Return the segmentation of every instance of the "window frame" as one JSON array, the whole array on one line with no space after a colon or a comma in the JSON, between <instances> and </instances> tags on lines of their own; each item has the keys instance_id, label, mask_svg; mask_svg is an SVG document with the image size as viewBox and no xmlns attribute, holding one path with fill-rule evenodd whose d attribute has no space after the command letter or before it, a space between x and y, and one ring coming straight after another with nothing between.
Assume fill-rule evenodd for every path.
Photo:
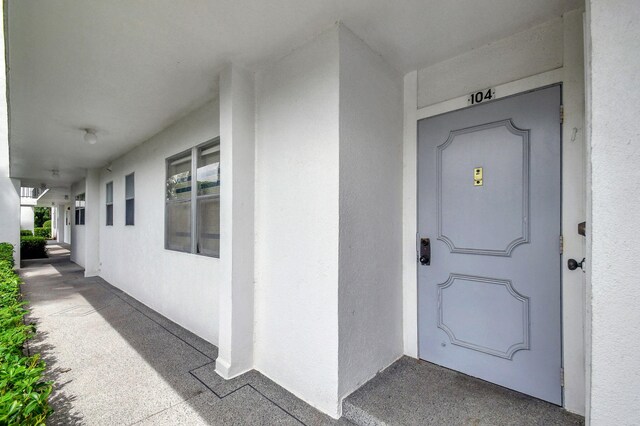
<instances>
[{"instance_id":1,"label":"window frame","mask_svg":"<svg viewBox=\"0 0 640 426\"><path fill-rule=\"evenodd\" d=\"M86 222L86 192L75 195L74 200L74 226L84 226ZM77 203L81 202L84 204L80 207ZM78 197L82 196L81 201Z\"/></svg>"},{"instance_id":2,"label":"window frame","mask_svg":"<svg viewBox=\"0 0 640 426\"><path fill-rule=\"evenodd\" d=\"M198 159L201 149L216 146L220 149L220 137L216 137L211 139L190 148L182 151L165 159L165 180L164 195L165 207L164 211L165 215L164 226L164 248L167 250L197 255L214 258L220 258L220 253L216 256L198 252L198 239L199 235L198 224L198 201L200 200L217 198L220 201L220 194L212 194L198 195L197 179ZM188 202L190 206L190 233L191 237L190 251L168 248L168 206L172 204L183 204ZM190 170L191 176L191 184L190 196L188 200L171 200L167 199L167 194L166 183L168 178L170 163L177 159L189 155L191 166Z\"/></svg>"},{"instance_id":3,"label":"window frame","mask_svg":"<svg viewBox=\"0 0 640 426\"><path fill-rule=\"evenodd\" d=\"M125 226L135 226L135 171L125 175ZM133 182L133 194L129 197L127 194L127 179L132 176ZM129 217L128 213L129 205L128 201L132 200L132 205L133 211L131 219L133 220L130 224L128 221L128 217Z\"/></svg>"},{"instance_id":4,"label":"window frame","mask_svg":"<svg viewBox=\"0 0 640 426\"><path fill-rule=\"evenodd\" d=\"M113 226L114 213L113 191L113 181L105 183L105 215L106 213L105 222L105 226ZM111 207L111 217L109 217L109 207ZM111 201L109 201L109 191L111 194Z\"/></svg>"},{"instance_id":5,"label":"window frame","mask_svg":"<svg viewBox=\"0 0 640 426\"><path fill-rule=\"evenodd\" d=\"M193 153L194 147L180 152L165 159L165 167L164 190L163 194L165 207L164 210L164 249L184 253L193 253L194 242L193 227L193 215L194 211L192 202L193 196L193 186L191 188L191 197L187 200L171 200L167 199L167 181L169 177L169 168L172 162L187 155L191 156L189 161L191 165L190 172L193 173L194 162ZM190 226L191 238L190 251L182 250L168 247L169 240L168 237L168 209L169 205L173 205L186 204L188 202L191 208L190 213ZM191 185L193 185L193 175L191 177Z\"/></svg>"},{"instance_id":6,"label":"window frame","mask_svg":"<svg viewBox=\"0 0 640 426\"><path fill-rule=\"evenodd\" d=\"M220 234L218 234L218 256L206 254L201 252L199 246L201 232L199 228L200 223L199 218L199 208L201 200L218 200L218 230L220 227L220 192L218 189L218 194L207 194L199 195L198 180L197 172L198 168L198 162L201 152L214 147L218 147L217 151L220 156L221 150L219 137L214 139L214 140L206 142L195 147L193 152L195 155L193 172L195 172L195 180L191 179L195 184L195 190L193 195L192 193L192 202L195 201L195 212L192 212L192 220L196 220L195 225L192 225L192 232L195 232L195 237L192 245L193 253L207 257L218 258L220 257ZM218 159L218 188L220 188L220 172L221 158Z\"/></svg>"}]
</instances>

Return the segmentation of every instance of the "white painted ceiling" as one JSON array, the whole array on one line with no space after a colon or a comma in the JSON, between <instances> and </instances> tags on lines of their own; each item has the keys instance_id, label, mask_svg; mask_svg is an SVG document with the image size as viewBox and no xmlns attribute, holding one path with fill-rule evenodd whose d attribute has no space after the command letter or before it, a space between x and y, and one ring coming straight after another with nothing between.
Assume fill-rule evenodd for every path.
<instances>
[{"instance_id":1,"label":"white painted ceiling","mask_svg":"<svg viewBox=\"0 0 640 426\"><path fill-rule=\"evenodd\" d=\"M582 5L581 0L190 0L8 0L11 175L27 183L65 186L85 175L86 168L101 167L185 115L217 96L217 76L222 66L230 60L255 71L264 63L282 56L340 20L402 73L435 63L536 25ZM91 147L83 142L83 128L97 128L99 143ZM51 169L60 170L59 177L53 179Z\"/></svg>"}]
</instances>

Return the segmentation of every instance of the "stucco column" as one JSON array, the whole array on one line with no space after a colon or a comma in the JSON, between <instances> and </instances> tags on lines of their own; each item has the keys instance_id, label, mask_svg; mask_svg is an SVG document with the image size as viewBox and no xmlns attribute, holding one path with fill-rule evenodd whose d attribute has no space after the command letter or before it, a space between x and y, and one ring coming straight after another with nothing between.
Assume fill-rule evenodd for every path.
<instances>
[{"instance_id":1,"label":"stucco column","mask_svg":"<svg viewBox=\"0 0 640 426\"><path fill-rule=\"evenodd\" d=\"M0 164L0 219L0 242L7 242L13 244L16 249L14 256L16 268L20 263L19 249L21 208L20 203L20 181L18 180L9 178L8 171L8 150L6 124L0 130L0 151L4 151L0 156L0 163L5 163L4 167ZM5 113L0 112L0 121L3 116L6 121L6 110Z\"/></svg>"},{"instance_id":2,"label":"stucco column","mask_svg":"<svg viewBox=\"0 0 640 426\"><path fill-rule=\"evenodd\" d=\"M64 242L64 238L65 206L61 204L55 205L56 215L56 242Z\"/></svg>"},{"instance_id":3,"label":"stucco column","mask_svg":"<svg viewBox=\"0 0 640 426\"><path fill-rule=\"evenodd\" d=\"M635 0L591 0L588 4L587 17L590 39L590 66L587 70L588 99L587 104L590 131L591 185L591 222L586 232L591 240L591 252L587 259L591 266L591 298L587 300L587 308L591 308L591 342L590 385L587 389L591 400L587 413L592 425L623 425L640 424L640 323L640 284L636 267L640 254L640 124L637 107L640 103L640 87L637 82L640 66L640 4Z\"/></svg>"},{"instance_id":4,"label":"stucco column","mask_svg":"<svg viewBox=\"0 0 640 426\"><path fill-rule=\"evenodd\" d=\"M19 266L19 243L20 217L21 213L20 208L20 180L10 179L9 156L8 119L6 93L5 54L4 48L5 44L4 35L4 29L1 33L0 53L0 68L2 71L0 74L0 85L5 93L4 100L0 102L0 219L0 242L8 242L14 245L17 249L15 254L16 266Z\"/></svg>"},{"instance_id":5,"label":"stucco column","mask_svg":"<svg viewBox=\"0 0 640 426\"><path fill-rule=\"evenodd\" d=\"M231 65L223 70L220 77L221 191L221 243L220 250L221 272L219 311L219 355L216 361L216 371L223 377L229 379L253 368L254 268L254 192L255 142L254 121L255 115L254 76L250 73Z\"/></svg>"},{"instance_id":6,"label":"stucco column","mask_svg":"<svg viewBox=\"0 0 640 426\"><path fill-rule=\"evenodd\" d=\"M99 249L99 239L101 203L100 190L100 169L91 169L87 171L86 184L86 190L85 194L86 200L85 242L85 277L98 276L100 268Z\"/></svg>"}]
</instances>

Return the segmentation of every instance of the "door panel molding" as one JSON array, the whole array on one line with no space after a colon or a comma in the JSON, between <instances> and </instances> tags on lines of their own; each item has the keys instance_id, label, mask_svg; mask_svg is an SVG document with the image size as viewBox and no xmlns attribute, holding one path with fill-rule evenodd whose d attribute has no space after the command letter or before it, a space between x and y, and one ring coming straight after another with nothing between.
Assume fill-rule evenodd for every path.
<instances>
[{"instance_id":1,"label":"door panel molding","mask_svg":"<svg viewBox=\"0 0 640 426\"><path fill-rule=\"evenodd\" d=\"M529 243L529 182L530 178L529 155L530 150L529 143L529 129L520 129L514 124L512 118L451 131L446 141L437 147L437 229L438 233L437 238L448 246L451 253L498 256L510 257L513 251L517 246ZM452 145L456 137L497 128L504 128L519 139L522 145L522 188L521 221L521 234L509 242L504 249L500 249L481 247L461 247L454 242L452 237L447 236L443 231L443 220L445 216L443 211L443 181L442 176L444 151Z\"/></svg>"},{"instance_id":2,"label":"door panel molding","mask_svg":"<svg viewBox=\"0 0 640 426\"><path fill-rule=\"evenodd\" d=\"M511 280L484 277L451 273L445 282L437 285L438 291L438 321L437 326L447 334L452 344L506 359L511 360L516 352L530 349L530 324L529 320L530 314L530 302L529 297L522 295L514 288ZM520 320L521 335L518 337L517 341L502 349L468 341L457 337L452 327L445 324L445 312L444 293L459 281L465 281L480 284L485 284L501 286L508 292L509 296L513 299L513 303L520 305L521 313L521 318L510 318L515 321ZM509 319L505 317L500 321L502 326L509 327L506 323ZM482 321L486 319L477 317L470 320L472 321Z\"/></svg>"}]
</instances>

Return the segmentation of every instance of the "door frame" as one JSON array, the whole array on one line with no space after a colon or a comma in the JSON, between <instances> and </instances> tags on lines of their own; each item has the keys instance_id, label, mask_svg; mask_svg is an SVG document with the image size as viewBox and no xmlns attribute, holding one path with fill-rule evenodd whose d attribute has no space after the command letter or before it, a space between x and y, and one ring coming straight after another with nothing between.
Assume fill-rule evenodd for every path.
<instances>
[{"instance_id":1,"label":"door frame","mask_svg":"<svg viewBox=\"0 0 640 426\"><path fill-rule=\"evenodd\" d=\"M559 82L535 88L512 94L501 96L476 105L466 105L465 107L419 119L417 121L418 125L423 120L440 116L441 115L460 112L472 108L491 103L491 104L519 96L526 95L530 93L555 87L557 87L560 92L558 108L558 112L560 112L563 104L563 84ZM558 185L557 188L560 194L560 202L558 216L554 216L553 221L559 224L559 234L563 236L562 211L563 200L562 197L562 154L563 141L562 136L563 130L560 122L558 138L559 145L558 150L560 154L560 168L559 181L553 183L554 185ZM558 256L554 262L560 262L555 266L559 266L558 275L554 279L559 279L560 290L559 294L560 300L560 316L559 318L560 322L559 327L560 339L560 365L564 365L563 338L563 334L564 330L562 312L563 314L562 298L563 282L562 277L563 267L562 256ZM418 335L418 359L424 360L428 361L425 353L420 353L420 338ZM563 386L561 386L560 393L560 405L564 407L564 397ZM416 238L417 241L427 236L418 232ZM417 208L416 213L416 224L418 221L420 213ZM419 206L420 193L417 191L417 203ZM420 308L420 298L418 295L418 311ZM420 322L418 322L417 332L420 332ZM416 269L420 270L421 266L418 262ZM420 182L417 182L417 189L420 189ZM418 276L417 284L420 285L420 277ZM418 162L416 170L420 167L418 158ZM442 141L435 144L437 145L439 150L439 145ZM462 371L459 371L463 374L469 374ZM484 380L491 381L488 378ZM557 120L561 120L559 116ZM529 153L529 157L533 154ZM528 220L532 220L530 216ZM418 312L418 320L420 316ZM417 143L419 144L419 138ZM447 367L454 369L453 367ZM559 372L555 372L556 375Z\"/></svg>"},{"instance_id":2,"label":"door frame","mask_svg":"<svg viewBox=\"0 0 640 426\"><path fill-rule=\"evenodd\" d=\"M585 341L584 337L585 315L585 279L584 274L566 269L567 258L584 257L584 238L573 234L577 223L585 220L586 196L584 189L584 134L582 130L584 121L584 109L572 108L571 114L567 114L567 105L583 105L584 86L575 83L575 73L583 70L565 66L554 70L495 86L497 100L522 93L558 84L562 85L561 97L565 110L565 116L561 128L561 141L567 141L561 147L561 227L564 237L564 249L561 258L561 304L562 364L564 375L563 406L570 411L584 415L585 385ZM404 84L403 199L403 322L404 353L418 359L417 243L418 239L417 226L417 126L419 120L468 107L466 95L417 109L418 81L416 70L405 75Z\"/></svg>"}]
</instances>

